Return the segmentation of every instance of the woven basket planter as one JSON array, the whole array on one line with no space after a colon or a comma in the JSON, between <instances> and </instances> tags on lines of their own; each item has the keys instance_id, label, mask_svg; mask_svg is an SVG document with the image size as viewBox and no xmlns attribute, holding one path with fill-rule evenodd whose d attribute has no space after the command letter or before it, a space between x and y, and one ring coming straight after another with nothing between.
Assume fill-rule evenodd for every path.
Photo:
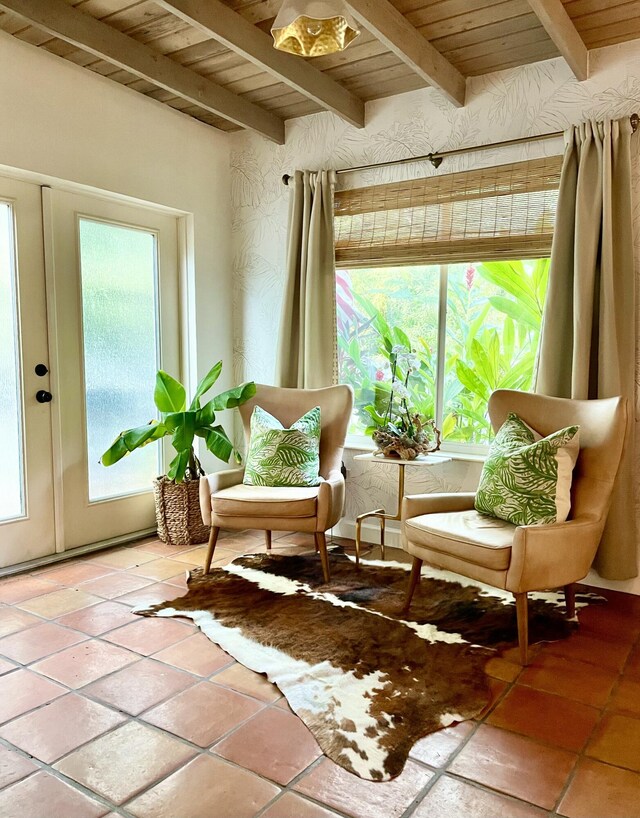
<instances>
[{"instance_id":1,"label":"woven basket planter","mask_svg":"<svg viewBox=\"0 0 640 818\"><path fill-rule=\"evenodd\" d=\"M199 496L199 480L186 481L177 484L170 480L165 475L154 480L154 493L158 534L160 541L176 545L189 545L202 543L207 541L209 536L209 527L203 524L200 507Z\"/></svg>"}]
</instances>

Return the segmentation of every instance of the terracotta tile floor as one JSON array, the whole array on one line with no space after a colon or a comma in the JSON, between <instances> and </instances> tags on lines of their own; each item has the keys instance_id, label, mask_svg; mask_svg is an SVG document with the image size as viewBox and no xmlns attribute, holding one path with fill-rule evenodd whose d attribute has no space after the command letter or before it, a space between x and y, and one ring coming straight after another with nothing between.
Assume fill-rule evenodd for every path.
<instances>
[{"instance_id":1,"label":"terracotta tile floor","mask_svg":"<svg viewBox=\"0 0 640 818\"><path fill-rule=\"evenodd\" d=\"M640 597L604 592L610 603L583 612L581 631L568 640L534 648L531 666L521 671L513 651L488 663L495 700L480 719L454 726L418 741L401 777L381 785L355 778L322 756L316 742L271 683L236 662L185 620L140 619L131 614L132 606L173 598L185 592L184 570L203 561L204 548L180 548L149 539L0 581L0 818L90 818L102 816L137 818L532 818L640 818ZM219 566L245 552L264 550L262 534L233 532L221 537L215 563ZM297 553L310 546L308 534L273 536L276 553Z\"/></svg>"}]
</instances>

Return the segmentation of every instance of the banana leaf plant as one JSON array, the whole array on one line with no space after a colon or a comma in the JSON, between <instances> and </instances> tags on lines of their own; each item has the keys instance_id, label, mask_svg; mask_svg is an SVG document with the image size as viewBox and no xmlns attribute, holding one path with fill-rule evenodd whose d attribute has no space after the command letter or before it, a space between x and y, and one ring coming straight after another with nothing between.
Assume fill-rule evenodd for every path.
<instances>
[{"instance_id":1,"label":"banana leaf plant","mask_svg":"<svg viewBox=\"0 0 640 818\"><path fill-rule=\"evenodd\" d=\"M208 450L218 458L228 464L232 453L239 464L242 460L222 426L216 423L216 412L237 407L253 396L256 391L255 382L248 382L223 392L201 405L202 398L214 385L223 369L221 360L201 379L188 409L185 387L164 370L157 371L154 395L154 401L161 418L151 420L148 424L121 432L102 456L100 462L106 467L114 464L133 451L167 436L171 436L171 442L178 455L170 463L167 477L177 483L187 480L194 480L205 474L193 446L195 436L202 438Z\"/></svg>"}]
</instances>

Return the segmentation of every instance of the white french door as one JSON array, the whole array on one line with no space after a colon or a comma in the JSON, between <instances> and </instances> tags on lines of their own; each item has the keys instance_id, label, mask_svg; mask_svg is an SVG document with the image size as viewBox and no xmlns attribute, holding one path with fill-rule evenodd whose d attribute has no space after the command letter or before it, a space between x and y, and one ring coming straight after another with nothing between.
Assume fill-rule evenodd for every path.
<instances>
[{"instance_id":1,"label":"white french door","mask_svg":"<svg viewBox=\"0 0 640 818\"><path fill-rule=\"evenodd\" d=\"M55 553L53 473L50 407L46 400L50 392L42 223L41 190L38 186L6 178L0 178L0 478L0 568Z\"/></svg>"},{"instance_id":2,"label":"white french door","mask_svg":"<svg viewBox=\"0 0 640 818\"><path fill-rule=\"evenodd\" d=\"M45 193L50 202L51 223L46 233L52 238L51 257L58 408L54 419L55 471L57 489L58 537L67 549L149 528L155 523L151 481L163 471L162 446L156 443L141 449L107 469L99 463L101 455L122 430L144 424L157 416L153 396L156 370L161 366L179 377L179 295L177 220L168 215L99 198L54 190Z\"/></svg>"},{"instance_id":3,"label":"white french door","mask_svg":"<svg viewBox=\"0 0 640 818\"><path fill-rule=\"evenodd\" d=\"M152 444L106 469L99 462L100 456L121 430L146 423L156 416L153 395L156 369L160 366L179 378L179 312L178 223L175 217L147 208L47 188L0 177L0 429L0 567L18 564L54 553L154 527L152 480L164 470L164 452L160 444Z\"/></svg>"}]
</instances>

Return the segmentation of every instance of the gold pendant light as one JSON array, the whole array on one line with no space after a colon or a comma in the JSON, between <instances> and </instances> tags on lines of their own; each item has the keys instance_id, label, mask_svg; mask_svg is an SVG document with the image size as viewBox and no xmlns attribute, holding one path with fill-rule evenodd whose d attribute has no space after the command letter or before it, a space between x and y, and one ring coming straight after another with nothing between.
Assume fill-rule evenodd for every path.
<instances>
[{"instance_id":1,"label":"gold pendant light","mask_svg":"<svg viewBox=\"0 0 640 818\"><path fill-rule=\"evenodd\" d=\"M325 55L342 51L359 35L360 31L354 18L349 14L346 4L340 0L284 0L271 30L274 40L274 48L304 57L311 57Z\"/></svg>"}]
</instances>

